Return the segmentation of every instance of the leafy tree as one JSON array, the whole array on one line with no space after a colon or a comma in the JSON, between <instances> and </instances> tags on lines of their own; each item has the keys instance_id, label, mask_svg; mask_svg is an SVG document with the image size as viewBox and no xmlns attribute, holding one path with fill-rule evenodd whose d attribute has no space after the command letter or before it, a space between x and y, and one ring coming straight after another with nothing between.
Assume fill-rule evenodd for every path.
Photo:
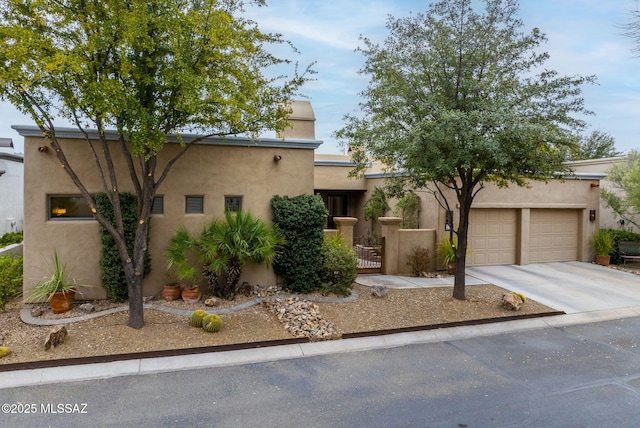
<instances>
[{"instance_id":1,"label":"leafy tree","mask_svg":"<svg viewBox=\"0 0 640 428\"><path fill-rule=\"evenodd\" d=\"M625 161L616 164L609 170L607 179L613 183L613 191L602 188L601 196L609 207L621 218L627 222L640 228L640 151L634 150L628 154Z\"/></svg>"},{"instance_id":2,"label":"leafy tree","mask_svg":"<svg viewBox=\"0 0 640 428\"><path fill-rule=\"evenodd\" d=\"M129 327L143 327L142 283L148 221L154 196L172 167L193 145L207 137L242 134L256 136L266 129L282 130L286 126L287 102L308 78L307 72L279 78L266 77L262 72L268 67L289 64L266 51L269 46L286 42L280 35L261 32L254 22L242 18L243 1L237 0L4 0L0 9L0 96L31 116L48 140L58 160L91 208L95 218L113 237L118 249L128 285L129 305ZM95 200L67 156L71 148L62 145L54 121L59 116L71 121L85 136L86 144L95 159L95 172L115 211L115 223L111 224L96 208ZM137 198L137 224L133 251L128 250L118 189L128 180ZM166 161L159 156L171 132L180 136L184 131L196 136L181 137L182 150ZM105 128L116 128L118 139L117 144L109 144L104 132ZM114 157L123 157L128 168L124 171L115 170ZM99 138L92 140L87 132L89 128L97 129ZM263 6L265 0L254 0Z\"/></svg>"},{"instance_id":3,"label":"leafy tree","mask_svg":"<svg viewBox=\"0 0 640 428\"><path fill-rule=\"evenodd\" d=\"M503 187L513 184L524 187L529 179L546 180L561 169L566 149L575 143L571 132L584 126L584 121L572 115L588 113L580 96L582 84L594 81L594 77L564 77L543 67L549 55L538 48L547 39L536 27L528 33L522 32L523 23L517 18L518 4L516 0L484 0L484 12L474 11L472 0L442 0L430 6L427 12L400 19L388 18L389 35L382 45L363 37L364 48L359 49L367 59L361 73L370 75L370 83L363 93L362 114L346 117L346 126L336 135L351 146L356 167L353 174L361 173L372 158L383 162L395 181L410 188L428 188L447 210L453 203L447 200L454 195L459 208L460 220L456 230L457 238L454 298L465 299L465 272L469 216L474 198L488 181Z\"/></svg>"},{"instance_id":4,"label":"leafy tree","mask_svg":"<svg viewBox=\"0 0 640 428\"><path fill-rule=\"evenodd\" d=\"M597 159L620 156L622 153L616 150L615 145L615 139L609 134L600 130L596 130L587 136L580 136L577 145L569 149L567 153L567 160L575 161L580 160Z\"/></svg>"}]
</instances>

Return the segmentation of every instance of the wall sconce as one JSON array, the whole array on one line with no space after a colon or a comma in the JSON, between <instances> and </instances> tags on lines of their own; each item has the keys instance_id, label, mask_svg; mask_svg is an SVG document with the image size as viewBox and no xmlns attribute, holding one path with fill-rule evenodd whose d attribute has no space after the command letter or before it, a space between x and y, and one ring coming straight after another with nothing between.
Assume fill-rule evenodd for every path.
<instances>
[{"instance_id":1,"label":"wall sconce","mask_svg":"<svg viewBox=\"0 0 640 428\"><path fill-rule=\"evenodd\" d=\"M282 158L283 157L279 154L274 154L274 157L273 158L275 162L277 162L281 160Z\"/></svg>"},{"instance_id":2,"label":"wall sconce","mask_svg":"<svg viewBox=\"0 0 640 428\"><path fill-rule=\"evenodd\" d=\"M48 147L46 146L41 146L37 148L40 153L44 153L48 151Z\"/></svg>"},{"instance_id":3,"label":"wall sconce","mask_svg":"<svg viewBox=\"0 0 640 428\"><path fill-rule=\"evenodd\" d=\"M453 230L453 212L452 210L448 210L446 211L445 220L445 231L449 231Z\"/></svg>"},{"instance_id":4,"label":"wall sconce","mask_svg":"<svg viewBox=\"0 0 640 428\"><path fill-rule=\"evenodd\" d=\"M61 216L65 214L66 214L66 208L61 206L59 206L52 209L52 214L56 215L57 216Z\"/></svg>"},{"instance_id":5,"label":"wall sconce","mask_svg":"<svg viewBox=\"0 0 640 428\"><path fill-rule=\"evenodd\" d=\"M589 213L589 220L592 222L596 221L596 210L590 210Z\"/></svg>"},{"instance_id":6,"label":"wall sconce","mask_svg":"<svg viewBox=\"0 0 640 428\"><path fill-rule=\"evenodd\" d=\"M600 186L599 183L591 183L591 188L598 188Z\"/></svg>"}]
</instances>

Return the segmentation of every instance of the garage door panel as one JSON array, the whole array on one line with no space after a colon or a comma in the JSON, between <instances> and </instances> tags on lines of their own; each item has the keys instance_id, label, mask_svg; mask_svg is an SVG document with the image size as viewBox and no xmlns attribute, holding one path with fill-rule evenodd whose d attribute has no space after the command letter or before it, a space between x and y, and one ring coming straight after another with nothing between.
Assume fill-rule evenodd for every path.
<instances>
[{"instance_id":1,"label":"garage door panel","mask_svg":"<svg viewBox=\"0 0 640 428\"><path fill-rule=\"evenodd\" d=\"M578 224L579 218L577 210L546 209L532 209L530 217L530 263L558 261L573 261L577 260L578 252L577 246L578 238Z\"/></svg>"},{"instance_id":2,"label":"garage door panel","mask_svg":"<svg viewBox=\"0 0 640 428\"><path fill-rule=\"evenodd\" d=\"M469 234L470 253L467 259L470 265L490 265L511 264L515 263L515 258L516 250L515 246L516 238L516 211L513 209L473 209L471 212Z\"/></svg>"}]
</instances>

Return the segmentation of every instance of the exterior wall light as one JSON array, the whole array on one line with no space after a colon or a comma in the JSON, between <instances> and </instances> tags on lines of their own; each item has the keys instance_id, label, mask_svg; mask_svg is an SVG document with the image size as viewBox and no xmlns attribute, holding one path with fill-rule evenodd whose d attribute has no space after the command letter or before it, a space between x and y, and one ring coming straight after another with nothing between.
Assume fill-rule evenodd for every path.
<instances>
[{"instance_id":1,"label":"exterior wall light","mask_svg":"<svg viewBox=\"0 0 640 428\"><path fill-rule=\"evenodd\" d=\"M41 146L37 148L40 153L44 153L48 151L48 147L46 146Z\"/></svg>"},{"instance_id":2,"label":"exterior wall light","mask_svg":"<svg viewBox=\"0 0 640 428\"><path fill-rule=\"evenodd\" d=\"M283 157L279 154L275 154L274 157L274 161L277 162L281 160L282 158Z\"/></svg>"},{"instance_id":3,"label":"exterior wall light","mask_svg":"<svg viewBox=\"0 0 640 428\"><path fill-rule=\"evenodd\" d=\"M598 188L600 186L599 183L591 183L591 187L594 188Z\"/></svg>"},{"instance_id":4,"label":"exterior wall light","mask_svg":"<svg viewBox=\"0 0 640 428\"><path fill-rule=\"evenodd\" d=\"M589 219L591 222L595 222L596 220L596 210L590 210L589 215Z\"/></svg>"}]
</instances>

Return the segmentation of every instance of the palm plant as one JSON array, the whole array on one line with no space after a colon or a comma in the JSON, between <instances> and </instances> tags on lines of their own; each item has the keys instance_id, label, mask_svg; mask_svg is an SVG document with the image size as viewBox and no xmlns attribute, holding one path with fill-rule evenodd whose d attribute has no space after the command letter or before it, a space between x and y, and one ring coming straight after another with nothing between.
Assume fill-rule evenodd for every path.
<instances>
[{"instance_id":1,"label":"palm plant","mask_svg":"<svg viewBox=\"0 0 640 428\"><path fill-rule=\"evenodd\" d=\"M276 248L284 241L265 221L253 217L250 213L225 211L225 220L215 219L206 226L198 239L191 237L184 227L179 228L170 241L165 256L168 260L168 268L175 268L178 277L192 277L196 272L194 267L190 265L186 255L190 249L195 249L198 254L199 261L203 266L204 275L208 278L209 284L220 297L231 298L236 294L236 287L244 267L247 263L271 264L276 254ZM218 283L218 279L224 272L225 280L224 286Z\"/></svg>"}]
</instances>

